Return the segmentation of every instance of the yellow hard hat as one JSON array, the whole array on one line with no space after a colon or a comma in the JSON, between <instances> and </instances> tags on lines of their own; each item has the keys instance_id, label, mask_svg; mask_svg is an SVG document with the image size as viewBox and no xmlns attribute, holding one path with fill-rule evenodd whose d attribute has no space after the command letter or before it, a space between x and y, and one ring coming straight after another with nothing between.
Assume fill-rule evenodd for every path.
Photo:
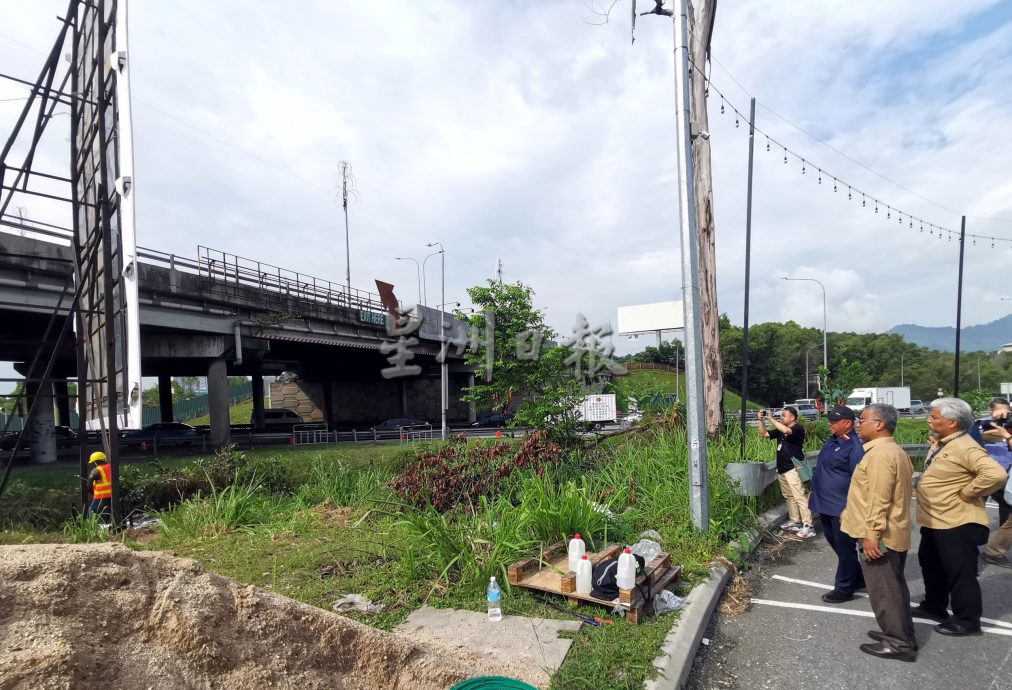
<instances>
[{"instance_id":1,"label":"yellow hard hat","mask_svg":"<svg viewBox=\"0 0 1012 690\"><path fill-rule=\"evenodd\" d=\"M96 451L91 454L89 459L89 463L94 463L100 461L106 461L107 459L105 454L101 451Z\"/></svg>"}]
</instances>

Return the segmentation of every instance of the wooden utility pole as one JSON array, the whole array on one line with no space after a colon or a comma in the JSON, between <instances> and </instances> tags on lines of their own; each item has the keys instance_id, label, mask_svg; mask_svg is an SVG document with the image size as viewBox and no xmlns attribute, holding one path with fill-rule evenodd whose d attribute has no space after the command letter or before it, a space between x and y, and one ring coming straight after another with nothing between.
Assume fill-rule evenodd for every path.
<instances>
[{"instance_id":1,"label":"wooden utility pole","mask_svg":"<svg viewBox=\"0 0 1012 690\"><path fill-rule=\"evenodd\" d=\"M717 304L712 172L709 136L695 136L692 140L693 183L696 214L700 316L702 328L705 423L708 436L716 434L723 420L723 384L719 334L719 314ZM703 70L708 58L715 17L717 0L690 0L690 90L691 118L697 132L708 132L708 120L706 94L706 81L703 77Z\"/></svg>"}]
</instances>

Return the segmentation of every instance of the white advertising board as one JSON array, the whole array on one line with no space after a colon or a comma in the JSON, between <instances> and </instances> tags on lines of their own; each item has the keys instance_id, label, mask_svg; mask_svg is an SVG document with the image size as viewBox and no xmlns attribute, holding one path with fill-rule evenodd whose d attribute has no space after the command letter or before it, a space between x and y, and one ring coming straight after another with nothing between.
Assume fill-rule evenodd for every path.
<instances>
[{"instance_id":1,"label":"white advertising board","mask_svg":"<svg viewBox=\"0 0 1012 690\"><path fill-rule=\"evenodd\" d=\"M619 334L626 334L653 331L680 329L684 328L684 310L682 301L670 301L648 304L619 307L617 322Z\"/></svg>"}]
</instances>

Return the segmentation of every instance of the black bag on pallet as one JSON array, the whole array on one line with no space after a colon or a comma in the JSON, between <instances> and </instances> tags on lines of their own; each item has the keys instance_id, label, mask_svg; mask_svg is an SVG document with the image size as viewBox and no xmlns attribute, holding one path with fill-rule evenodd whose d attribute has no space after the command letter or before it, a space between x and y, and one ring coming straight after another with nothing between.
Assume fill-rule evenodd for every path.
<instances>
[{"instance_id":1,"label":"black bag on pallet","mask_svg":"<svg viewBox=\"0 0 1012 690\"><path fill-rule=\"evenodd\" d=\"M591 596L600 599L611 601L619 597L619 588L616 581L617 573L618 558L616 557L601 562L594 566L592 573L592 585ZM642 573L645 567L644 557L634 554L636 565L637 577ZM649 587L643 587L637 586L646 603L650 600Z\"/></svg>"}]
</instances>

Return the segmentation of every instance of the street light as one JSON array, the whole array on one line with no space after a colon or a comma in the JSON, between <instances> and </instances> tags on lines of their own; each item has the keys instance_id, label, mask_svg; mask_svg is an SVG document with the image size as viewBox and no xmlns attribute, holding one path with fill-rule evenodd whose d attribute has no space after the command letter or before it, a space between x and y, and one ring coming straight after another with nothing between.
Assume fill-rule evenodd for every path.
<instances>
[{"instance_id":1,"label":"street light","mask_svg":"<svg viewBox=\"0 0 1012 690\"><path fill-rule=\"evenodd\" d=\"M826 296L826 291L824 286L819 280L812 278L792 278L788 276L783 276L782 279L788 281L803 281L814 282L818 284L822 290L823 296L824 328L823 326L823 367L828 370L828 357L827 334L827 319Z\"/></svg>"},{"instance_id":2,"label":"street light","mask_svg":"<svg viewBox=\"0 0 1012 690\"><path fill-rule=\"evenodd\" d=\"M418 283L418 299L420 303L422 301L421 280L421 271L419 262L415 259L411 257L395 257L395 260L406 260L413 261L416 265L416 275Z\"/></svg>"},{"instance_id":3,"label":"street light","mask_svg":"<svg viewBox=\"0 0 1012 690\"><path fill-rule=\"evenodd\" d=\"M809 362L809 355L810 351L819 347L820 345L816 344L807 348L805 355L805 377L806 393L805 397L810 399L809 385L810 385ZM820 382L821 385L821 379Z\"/></svg>"},{"instance_id":4,"label":"street light","mask_svg":"<svg viewBox=\"0 0 1012 690\"><path fill-rule=\"evenodd\" d=\"M904 357L906 353L913 351L918 350L918 347L913 347L906 350L901 353L901 387L905 386L904 385Z\"/></svg>"},{"instance_id":5,"label":"street light","mask_svg":"<svg viewBox=\"0 0 1012 690\"><path fill-rule=\"evenodd\" d=\"M440 255L443 252L435 252L426 256L422 263L422 267L421 272L422 272L423 290L423 304L427 307L427 280L425 270L425 264L427 263L428 259L434 256ZM431 244L426 246L432 246Z\"/></svg>"},{"instance_id":6,"label":"street light","mask_svg":"<svg viewBox=\"0 0 1012 690\"><path fill-rule=\"evenodd\" d=\"M447 437L447 424L446 420L448 389L448 375L445 348L445 342L444 315L443 308L446 304L445 299L445 251L440 241L426 244L430 248L438 245L440 249L437 253L441 255L441 297L444 301L440 306L440 322L439 326L442 362L441 363L441 438L445 441Z\"/></svg>"}]
</instances>

